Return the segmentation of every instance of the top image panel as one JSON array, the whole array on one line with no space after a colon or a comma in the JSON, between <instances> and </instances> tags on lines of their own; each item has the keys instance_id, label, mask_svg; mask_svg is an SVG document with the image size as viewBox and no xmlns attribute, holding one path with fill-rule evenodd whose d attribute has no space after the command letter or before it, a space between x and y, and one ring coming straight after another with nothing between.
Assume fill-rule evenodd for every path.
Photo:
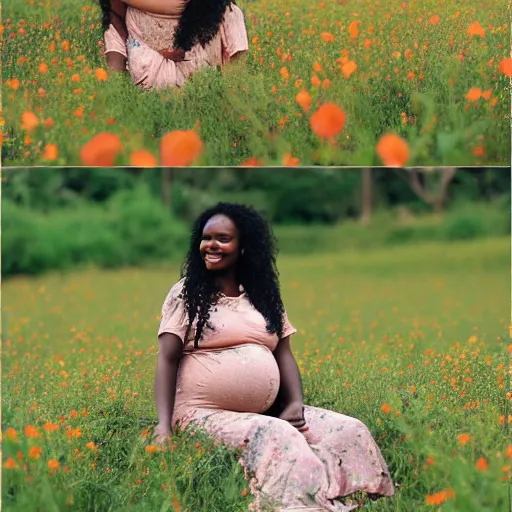
<instances>
[{"instance_id":1,"label":"top image panel","mask_svg":"<svg viewBox=\"0 0 512 512\"><path fill-rule=\"evenodd\" d=\"M506 0L495 0L484 6L480 0L453 1L425 0L338 1L278 0L158 0L4 0L2 11L3 48L2 55L2 162L4 166L190 166L509 166L511 151L510 116L510 81L512 73L509 26L510 14Z\"/></svg>"}]
</instances>

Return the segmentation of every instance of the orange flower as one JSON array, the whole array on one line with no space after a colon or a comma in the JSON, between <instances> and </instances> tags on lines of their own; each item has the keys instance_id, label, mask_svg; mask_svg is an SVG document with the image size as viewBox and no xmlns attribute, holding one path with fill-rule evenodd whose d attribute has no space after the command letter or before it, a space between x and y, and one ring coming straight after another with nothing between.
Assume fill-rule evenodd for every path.
<instances>
[{"instance_id":1,"label":"orange flower","mask_svg":"<svg viewBox=\"0 0 512 512\"><path fill-rule=\"evenodd\" d=\"M475 21L468 29L468 34L471 36L476 36L485 37L485 31L478 21Z\"/></svg>"},{"instance_id":2,"label":"orange flower","mask_svg":"<svg viewBox=\"0 0 512 512\"><path fill-rule=\"evenodd\" d=\"M321 64L317 62L316 61L313 65L313 68L315 72L322 72L323 69Z\"/></svg>"},{"instance_id":3,"label":"orange flower","mask_svg":"<svg viewBox=\"0 0 512 512\"><path fill-rule=\"evenodd\" d=\"M509 77L512 77L512 58L504 58L500 61L499 66L499 72Z\"/></svg>"},{"instance_id":4,"label":"orange flower","mask_svg":"<svg viewBox=\"0 0 512 512\"><path fill-rule=\"evenodd\" d=\"M18 466L17 465L15 461L12 457L10 457L5 461L4 466L4 468L9 469L14 469Z\"/></svg>"},{"instance_id":5,"label":"orange flower","mask_svg":"<svg viewBox=\"0 0 512 512\"><path fill-rule=\"evenodd\" d=\"M448 489L450 490L442 491L441 492L431 495L427 495L426 498L426 503L430 505L436 505L436 506L440 505L449 499L453 499L455 496L453 489Z\"/></svg>"},{"instance_id":6,"label":"orange flower","mask_svg":"<svg viewBox=\"0 0 512 512\"><path fill-rule=\"evenodd\" d=\"M22 114L21 121L21 128L26 131L31 131L35 129L38 125L39 121L37 117L33 112L27 111Z\"/></svg>"},{"instance_id":7,"label":"orange flower","mask_svg":"<svg viewBox=\"0 0 512 512\"><path fill-rule=\"evenodd\" d=\"M470 441L471 437L469 434L465 433L458 435L458 442L463 446L464 446Z\"/></svg>"},{"instance_id":8,"label":"orange flower","mask_svg":"<svg viewBox=\"0 0 512 512\"><path fill-rule=\"evenodd\" d=\"M486 459L482 457L477 460L475 467L478 471L486 472L488 469L488 463Z\"/></svg>"},{"instance_id":9,"label":"orange flower","mask_svg":"<svg viewBox=\"0 0 512 512\"><path fill-rule=\"evenodd\" d=\"M299 158L295 157L292 156L291 153L286 153L283 158L283 166L289 166L293 167L298 166L300 162Z\"/></svg>"},{"instance_id":10,"label":"orange flower","mask_svg":"<svg viewBox=\"0 0 512 512\"><path fill-rule=\"evenodd\" d=\"M16 431L13 427L6 429L5 435L8 440L15 442L19 442L18 436Z\"/></svg>"},{"instance_id":11,"label":"orange flower","mask_svg":"<svg viewBox=\"0 0 512 512\"><path fill-rule=\"evenodd\" d=\"M57 159L58 155L58 149L56 145L54 144L47 144L43 155L43 159L45 160L52 161Z\"/></svg>"},{"instance_id":12,"label":"orange flower","mask_svg":"<svg viewBox=\"0 0 512 512\"><path fill-rule=\"evenodd\" d=\"M242 163L241 162L241 167L259 167L261 164L259 160L255 157L250 157Z\"/></svg>"},{"instance_id":13,"label":"orange flower","mask_svg":"<svg viewBox=\"0 0 512 512\"><path fill-rule=\"evenodd\" d=\"M52 431L56 431L59 430L59 425L51 423L52 422L48 422L43 426L44 430L48 432Z\"/></svg>"},{"instance_id":14,"label":"orange flower","mask_svg":"<svg viewBox=\"0 0 512 512\"><path fill-rule=\"evenodd\" d=\"M354 61L350 60L343 64L341 68L342 72L347 79L356 71L358 66L357 65Z\"/></svg>"},{"instance_id":15,"label":"orange flower","mask_svg":"<svg viewBox=\"0 0 512 512\"><path fill-rule=\"evenodd\" d=\"M359 25L361 22L360 20L356 20L352 22L351 22L349 26L349 33L351 37L352 38L356 38L359 34Z\"/></svg>"},{"instance_id":16,"label":"orange flower","mask_svg":"<svg viewBox=\"0 0 512 512\"><path fill-rule=\"evenodd\" d=\"M59 468L60 467L60 463L59 461L54 459L50 459L47 464L49 470L55 470Z\"/></svg>"},{"instance_id":17,"label":"orange flower","mask_svg":"<svg viewBox=\"0 0 512 512\"><path fill-rule=\"evenodd\" d=\"M311 81L313 86L316 87L318 87L321 83L321 81L316 74L313 74L312 77Z\"/></svg>"},{"instance_id":18,"label":"orange flower","mask_svg":"<svg viewBox=\"0 0 512 512\"><path fill-rule=\"evenodd\" d=\"M201 155L203 151L203 143L197 132L193 130L181 131L178 130L167 133L162 137L160 145L160 159L163 166L175 167L188 166L195 162Z\"/></svg>"},{"instance_id":19,"label":"orange flower","mask_svg":"<svg viewBox=\"0 0 512 512\"><path fill-rule=\"evenodd\" d=\"M106 81L108 78L108 74L106 70L102 68L97 68L95 72L96 77L98 81Z\"/></svg>"},{"instance_id":20,"label":"orange flower","mask_svg":"<svg viewBox=\"0 0 512 512\"><path fill-rule=\"evenodd\" d=\"M331 138L336 136L343 130L346 119L346 114L341 108L334 104L323 104L311 117L310 122L313 132L321 138Z\"/></svg>"},{"instance_id":21,"label":"orange flower","mask_svg":"<svg viewBox=\"0 0 512 512\"><path fill-rule=\"evenodd\" d=\"M323 40L323 41L328 42L334 42L334 37L331 33L327 32L323 32L322 31L321 36Z\"/></svg>"},{"instance_id":22,"label":"orange flower","mask_svg":"<svg viewBox=\"0 0 512 512\"><path fill-rule=\"evenodd\" d=\"M153 453L157 451L157 447L155 446L149 445L145 447L145 451L148 453Z\"/></svg>"},{"instance_id":23,"label":"orange flower","mask_svg":"<svg viewBox=\"0 0 512 512\"><path fill-rule=\"evenodd\" d=\"M111 133L100 133L83 146L80 153L81 161L83 165L88 166L112 167L115 163L115 158L122 150L122 145L118 136Z\"/></svg>"},{"instance_id":24,"label":"orange flower","mask_svg":"<svg viewBox=\"0 0 512 512\"><path fill-rule=\"evenodd\" d=\"M485 90L487 91L482 92L482 96L485 100L489 100L492 94L492 89Z\"/></svg>"},{"instance_id":25,"label":"orange flower","mask_svg":"<svg viewBox=\"0 0 512 512\"><path fill-rule=\"evenodd\" d=\"M74 82L79 82L80 80L80 75L78 74L74 74L73 76L72 74L71 81Z\"/></svg>"},{"instance_id":26,"label":"orange flower","mask_svg":"<svg viewBox=\"0 0 512 512\"><path fill-rule=\"evenodd\" d=\"M142 150L140 151L136 151L131 154L130 159L130 165L136 167L156 167L158 164L156 159L152 153L148 151Z\"/></svg>"},{"instance_id":27,"label":"orange flower","mask_svg":"<svg viewBox=\"0 0 512 512\"><path fill-rule=\"evenodd\" d=\"M20 86L20 82L19 79L15 78L12 79L12 80L4 82L7 83L5 84L11 87L14 91L16 91L18 90Z\"/></svg>"},{"instance_id":28,"label":"orange flower","mask_svg":"<svg viewBox=\"0 0 512 512\"><path fill-rule=\"evenodd\" d=\"M29 451L29 457L33 459L39 459L42 449L38 447L31 447Z\"/></svg>"},{"instance_id":29,"label":"orange flower","mask_svg":"<svg viewBox=\"0 0 512 512\"><path fill-rule=\"evenodd\" d=\"M305 112L309 112L312 102L312 98L310 94L307 90L302 90L296 95L295 99L296 101Z\"/></svg>"},{"instance_id":30,"label":"orange flower","mask_svg":"<svg viewBox=\"0 0 512 512\"><path fill-rule=\"evenodd\" d=\"M384 403L381 408L382 412L386 413L384 414L389 414L391 412L391 408L388 404Z\"/></svg>"},{"instance_id":31,"label":"orange flower","mask_svg":"<svg viewBox=\"0 0 512 512\"><path fill-rule=\"evenodd\" d=\"M471 88L466 95L465 98L471 101L476 101L481 98L482 93L481 89L477 88Z\"/></svg>"},{"instance_id":32,"label":"orange flower","mask_svg":"<svg viewBox=\"0 0 512 512\"><path fill-rule=\"evenodd\" d=\"M409 148L407 142L396 134L385 134L380 139L377 145L377 152L384 165L390 167L403 167L407 162L409 158Z\"/></svg>"},{"instance_id":33,"label":"orange flower","mask_svg":"<svg viewBox=\"0 0 512 512\"><path fill-rule=\"evenodd\" d=\"M508 445L505 452L505 456L512 459L512 444L510 445Z\"/></svg>"},{"instance_id":34,"label":"orange flower","mask_svg":"<svg viewBox=\"0 0 512 512\"><path fill-rule=\"evenodd\" d=\"M481 145L477 145L473 150L473 155L477 157L481 157L485 154L485 150L483 146ZM472 380L470 378L466 378L467 383L468 382L472 382Z\"/></svg>"},{"instance_id":35,"label":"orange flower","mask_svg":"<svg viewBox=\"0 0 512 512\"><path fill-rule=\"evenodd\" d=\"M39 66L39 72L42 74L46 74L48 70L48 65L45 63L41 63Z\"/></svg>"},{"instance_id":36,"label":"orange flower","mask_svg":"<svg viewBox=\"0 0 512 512\"><path fill-rule=\"evenodd\" d=\"M430 18L429 23L432 25L436 25L438 24L440 20L440 16L439 15L435 15Z\"/></svg>"},{"instance_id":37,"label":"orange flower","mask_svg":"<svg viewBox=\"0 0 512 512\"><path fill-rule=\"evenodd\" d=\"M24 431L25 436L29 438L34 438L41 437L39 433L35 427L30 425L26 427Z\"/></svg>"},{"instance_id":38,"label":"orange flower","mask_svg":"<svg viewBox=\"0 0 512 512\"><path fill-rule=\"evenodd\" d=\"M85 446L89 449L95 451L99 450L98 449L94 442L87 442Z\"/></svg>"},{"instance_id":39,"label":"orange flower","mask_svg":"<svg viewBox=\"0 0 512 512\"><path fill-rule=\"evenodd\" d=\"M329 79L324 79L322 83L323 88L326 89L331 85L331 83Z\"/></svg>"}]
</instances>

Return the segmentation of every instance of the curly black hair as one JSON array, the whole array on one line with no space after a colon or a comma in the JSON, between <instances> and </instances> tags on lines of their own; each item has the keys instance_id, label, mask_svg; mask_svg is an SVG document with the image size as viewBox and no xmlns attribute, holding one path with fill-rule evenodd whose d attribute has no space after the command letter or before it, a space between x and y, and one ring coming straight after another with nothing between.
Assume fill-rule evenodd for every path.
<instances>
[{"instance_id":1,"label":"curly black hair","mask_svg":"<svg viewBox=\"0 0 512 512\"><path fill-rule=\"evenodd\" d=\"M175 30L174 37L174 48L188 51L198 43L204 48L217 34L224 17L227 7L232 4L236 4L235 0L216 0L212 1L204 0L189 0ZM110 0L99 0L100 7L102 11L102 23L104 30L107 30L110 22L110 13L111 11Z\"/></svg>"},{"instance_id":2,"label":"curly black hair","mask_svg":"<svg viewBox=\"0 0 512 512\"><path fill-rule=\"evenodd\" d=\"M253 208L245 205L222 202L202 213L193 225L188 253L181 267L181 277L184 281L182 295L188 315L189 330L197 316L197 324L194 342L194 348L198 347L204 328L213 328L209 323L210 312L217 302L221 294L220 290L215 283L213 274L207 270L199 250L204 228L210 218L221 213L233 221L239 231L240 247L244 249L237 262L236 275L238 283L242 285L248 298L252 304L262 315L266 321L266 328L269 333L275 333L280 339L283 331L284 307L280 294L279 277L276 262L277 250L275 237L267 220Z\"/></svg>"},{"instance_id":3,"label":"curly black hair","mask_svg":"<svg viewBox=\"0 0 512 512\"><path fill-rule=\"evenodd\" d=\"M110 24L110 15L111 11L110 0L99 0L99 3L102 14L102 27L105 32L108 28Z\"/></svg>"}]
</instances>

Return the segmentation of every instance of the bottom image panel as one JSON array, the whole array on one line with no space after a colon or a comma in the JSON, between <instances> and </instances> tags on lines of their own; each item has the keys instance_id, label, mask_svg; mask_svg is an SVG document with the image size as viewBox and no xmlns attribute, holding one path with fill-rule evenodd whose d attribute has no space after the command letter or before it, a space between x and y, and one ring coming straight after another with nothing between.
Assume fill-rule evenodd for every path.
<instances>
[{"instance_id":1,"label":"bottom image panel","mask_svg":"<svg viewBox=\"0 0 512 512\"><path fill-rule=\"evenodd\" d=\"M3 505L5 511L247 511L426 511L445 503L446 510L495 511L508 509L512 468L510 368L510 172L500 169L391 170L387 169L114 169L15 169L4 172L2 188L2 363Z\"/></svg>"}]
</instances>

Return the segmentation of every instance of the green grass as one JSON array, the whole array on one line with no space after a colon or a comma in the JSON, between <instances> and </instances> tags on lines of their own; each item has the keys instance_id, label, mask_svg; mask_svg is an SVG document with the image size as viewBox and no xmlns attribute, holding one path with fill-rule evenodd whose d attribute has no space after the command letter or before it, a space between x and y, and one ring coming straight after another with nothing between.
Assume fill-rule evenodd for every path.
<instances>
[{"instance_id":1,"label":"green grass","mask_svg":"<svg viewBox=\"0 0 512 512\"><path fill-rule=\"evenodd\" d=\"M288 152L300 160L300 165L381 165L375 146L382 133L395 132L408 142L410 153L408 165L507 165L510 153L510 102L509 79L498 70L509 43L508 2L500 0L485 5L478 0L440 3L436 0L385 1L327 1L310 3L303 0L252 1L239 0L246 19L250 48L246 64L226 67L221 74L212 69L196 74L183 89L162 93L144 92L132 86L128 77L110 76L106 82L97 81L94 70L106 67L101 52L102 33L99 10L95 1L59 0L9 0L4 3L3 92L5 96L3 162L9 165L80 165L80 148L98 133L110 131L120 136L124 149L116 162L129 165L131 153L145 148L158 158L159 140L167 131L193 129L200 120L199 134L206 145L198 165L235 166L255 157L264 165L282 165ZM323 103L335 103L346 112L346 124L333 145L325 144L311 131L310 116ZM28 135L21 127L21 114L26 111L35 112L41 124ZM312 95L312 109L305 113L294 99L302 88ZM340 69L344 51L358 68L348 79ZM485 37L471 36L467 31L476 21L485 29ZM475 87L487 94L474 102L467 99L466 95ZM57 158L46 161L45 149L49 144L57 146ZM361 21L354 39L350 34L351 22ZM43 75L39 69L43 63L50 69ZM333 41L324 40L323 32L332 35Z\"/></svg>"},{"instance_id":2,"label":"green grass","mask_svg":"<svg viewBox=\"0 0 512 512\"><path fill-rule=\"evenodd\" d=\"M292 343L303 375L306 402L362 419L375 436L397 484L396 498L365 505L364 510L404 512L434 510L425 497L452 488L455 495L442 505L442 511L491 512L507 509L507 481L511 464L507 418L511 411L506 398L510 311L510 239L492 238L483 241L448 244L434 243L350 253L284 257L279 260L284 298L291 321L299 330ZM5 511L179 511L244 511L251 500L235 457L221 448L215 449L207 438L178 436L175 452L146 453L143 429L154 426L153 379L157 353L156 333L161 304L178 273L176 265L165 269L146 268L45 275L37 278L12 278L3 285L3 506ZM43 438L27 438L23 432L27 425L35 425ZM20 443L6 438L6 428L15 428ZM60 425L59 431L44 432L43 425L48 422ZM457 438L462 433L471 435L470 443L462 447ZM32 446L42 448L39 460L29 458ZM474 467L479 458L487 460L487 472ZM9 456L16 461L19 469L5 469ZM61 463L53 472L46 467L51 458ZM391 413L381 411L382 404L390 405Z\"/></svg>"}]
</instances>

